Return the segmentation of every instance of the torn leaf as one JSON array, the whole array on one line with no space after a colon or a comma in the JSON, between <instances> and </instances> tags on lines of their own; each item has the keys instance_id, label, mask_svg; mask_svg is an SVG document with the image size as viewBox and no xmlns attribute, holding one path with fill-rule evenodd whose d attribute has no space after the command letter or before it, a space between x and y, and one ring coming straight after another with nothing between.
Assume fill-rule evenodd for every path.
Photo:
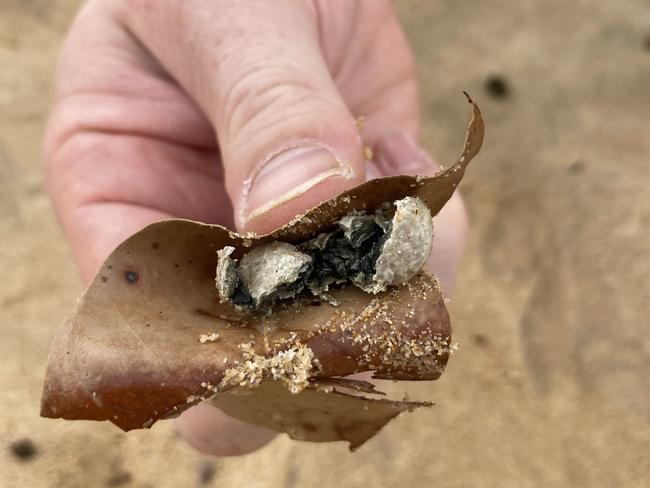
<instances>
[{"instance_id":1,"label":"torn leaf","mask_svg":"<svg viewBox=\"0 0 650 488\"><path fill-rule=\"evenodd\" d=\"M150 427L159 419L174 417L197 402L209 398L229 413L309 441L348 440L353 447L360 445L398 413L420 405L372 400L338 391L344 384L359 392L371 387L337 377L370 370L375 378L399 380L434 380L442 373L451 350L449 317L436 279L423 272L401 285L370 294L357 287L329 288L328 295L337 306L305 296L278 304L270 317L220 302L214 280L218 249L225 257L239 262L246 253L276 240L295 246L332 231L343 218L357 212L371 216L386 202L395 202L410 196L421 200L434 217L456 189L470 160L481 148L484 127L478 107L472 101L473 113L462 154L454 165L432 177L396 176L369 181L321 204L271 234L244 237L219 226L174 219L153 224L127 239L109 256L73 312L57 333L49 357L41 405L42 416L69 419L108 420L124 430ZM246 393L257 398L255 409L241 408L237 395ZM259 412L270 410L274 404L277 419L262 419ZM224 290L238 286L236 280L223 282ZM358 224L351 223L349 231L355 241ZM306 261L297 260L293 271L299 273ZM256 373L244 374L250 366Z\"/></svg>"}]
</instances>

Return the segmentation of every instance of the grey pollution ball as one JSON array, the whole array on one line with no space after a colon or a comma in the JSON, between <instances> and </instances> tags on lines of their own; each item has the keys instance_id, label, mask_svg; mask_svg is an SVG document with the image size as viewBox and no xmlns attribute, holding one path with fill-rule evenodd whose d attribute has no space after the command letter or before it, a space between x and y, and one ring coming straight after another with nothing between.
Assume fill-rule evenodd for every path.
<instances>
[{"instance_id":1,"label":"grey pollution ball","mask_svg":"<svg viewBox=\"0 0 650 488\"><path fill-rule=\"evenodd\" d=\"M255 248L244 255L238 263L231 258L234 248L229 246L218 251L218 261L216 277L217 287L222 301L231 303L238 307L269 312L276 301L294 297L306 290L323 299L328 299L327 292L331 285L350 283L369 293L375 294L385 290L390 286L400 285L407 282L421 270L431 253L433 237L433 227L431 213L423 201L416 197L408 197L383 205L373 214L353 212L339 220L335 231L324 233L297 245L276 241Z\"/></svg>"},{"instance_id":2,"label":"grey pollution ball","mask_svg":"<svg viewBox=\"0 0 650 488\"><path fill-rule=\"evenodd\" d=\"M406 282L420 271L431 254L433 238L433 228L432 217L428 208L418 197L407 197L395 202L396 209L391 224L390 233L375 264L375 272L370 286L363 287L364 291L375 293L385 290L389 285L399 285Z\"/></svg>"}]
</instances>

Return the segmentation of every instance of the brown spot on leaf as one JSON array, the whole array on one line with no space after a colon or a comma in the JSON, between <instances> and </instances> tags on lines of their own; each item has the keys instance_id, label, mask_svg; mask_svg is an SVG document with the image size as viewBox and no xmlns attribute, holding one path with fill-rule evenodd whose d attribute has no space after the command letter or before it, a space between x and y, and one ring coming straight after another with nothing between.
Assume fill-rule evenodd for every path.
<instances>
[{"instance_id":1,"label":"brown spot on leaf","mask_svg":"<svg viewBox=\"0 0 650 488\"><path fill-rule=\"evenodd\" d=\"M135 284L139 279L139 276L137 272L129 270L128 270L124 272L124 276L126 281L131 284Z\"/></svg>"}]
</instances>

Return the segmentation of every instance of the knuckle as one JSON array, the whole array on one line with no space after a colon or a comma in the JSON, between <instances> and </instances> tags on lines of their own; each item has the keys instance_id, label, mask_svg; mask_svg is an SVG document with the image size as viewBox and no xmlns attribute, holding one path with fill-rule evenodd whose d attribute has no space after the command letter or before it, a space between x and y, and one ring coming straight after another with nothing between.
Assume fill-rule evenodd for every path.
<instances>
[{"instance_id":1,"label":"knuckle","mask_svg":"<svg viewBox=\"0 0 650 488\"><path fill-rule=\"evenodd\" d=\"M252 67L241 74L224 92L221 102L221 112L225 118L221 125L226 128L227 136L233 136L248 132L248 128L253 126L257 129L280 122L292 117L302 117L309 111L314 110L314 105L321 105L322 92L314 81L298 72L287 70L276 70L272 68L262 68Z\"/></svg>"}]
</instances>

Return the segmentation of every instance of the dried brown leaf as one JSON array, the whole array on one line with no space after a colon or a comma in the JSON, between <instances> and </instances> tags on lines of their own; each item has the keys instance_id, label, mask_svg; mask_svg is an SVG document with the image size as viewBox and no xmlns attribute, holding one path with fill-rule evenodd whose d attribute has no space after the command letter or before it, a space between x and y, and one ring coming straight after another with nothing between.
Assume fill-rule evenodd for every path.
<instances>
[{"instance_id":1,"label":"dried brown leaf","mask_svg":"<svg viewBox=\"0 0 650 488\"><path fill-rule=\"evenodd\" d=\"M231 244L239 255L248 249L274 239L298 242L330 228L336 220L355 209L373 210L382 203L418 195L435 215L450 197L463 176L466 165L479 150L483 139L483 124L478 107L472 101L473 113L463 153L454 165L431 178L397 176L370 181L320 205L275 232L264 236L241 236L219 226L183 220L162 221L149 226L126 240L111 254L55 338L49 358L41 406L42 416L69 419L109 420L124 430L149 427L158 419L172 417L198 401L209 398L228 372L243 365L246 347L265 359L300 344L307 346L315 358L310 376L344 386L346 380L325 380L371 369L376 378L419 380L436 379L441 373L449 355L450 321L436 279L423 273L403 286L374 296L353 287L331 292L338 306L303 298L278 307L270 317L235 311L230 305L219 303L214 281L217 250ZM310 387L293 396L279 383L246 390L260 400L260 412L277 400L284 409L278 412L285 420L268 426L286 432L291 424L306 440L345 440L356 446L375 433L387 420L416 404L370 400ZM235 416L263 425L257 412L234 407L241 396L224 384L212 400ZM315 405L325 398L332 407L332 416L315 423L317 430L311 433L287 422L287 415L317 417ZM353 390L371 392L370 386L346 383ZM218 334L218 340L200 341L207 334Z\"/></svg>"},{"instance_id":2,"label":"dried brown leaf","mask_svg":"<svg viewBox=\"0 0 650 488\"><path fill-rule=\"evenodd\" d=\"M254 389L246 388L236 388L215 396L210 402L228 414L247 422L259 425L280 432L286 432L292 439L315 442L348 441L352 451L377 433L385 424L402 412L433 405L426 402L417 402L395 401L354 396L337 391L327 392L313 388L308 388L299 394L293 395L276 382L265 383Z\"/></svg>"}]
</instances>

